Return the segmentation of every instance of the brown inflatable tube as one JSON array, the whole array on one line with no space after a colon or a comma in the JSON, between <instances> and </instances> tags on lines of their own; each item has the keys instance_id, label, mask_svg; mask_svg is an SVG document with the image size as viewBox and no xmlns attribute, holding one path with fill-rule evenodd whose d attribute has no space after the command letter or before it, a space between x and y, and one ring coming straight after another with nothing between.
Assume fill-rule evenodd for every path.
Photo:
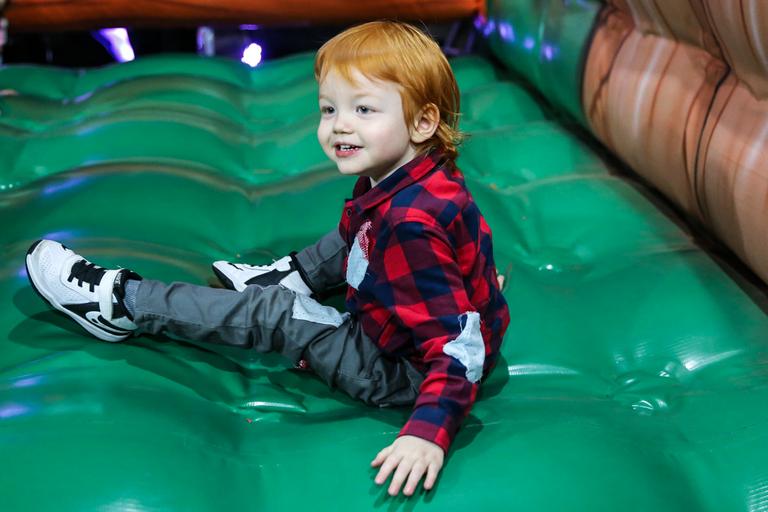
<instances>
[{"instance_id":1,"label":"brown inflatable tube","mask_svg":"<svg viewBox=\"0 0 768 512\"><path fill-rule=\"evenodd\" d=\"M768 213L768 130L768 15L768 4L762 0L735 0L729 3L718 0L612 0L603 10L585 68L583 101L590 125L597 136L629 165L692 216L706 224L768 283L768 231L764 228Z\"/></svg>"},{"instance_id":2,"label":"brown inflatable tube","mask_svg":"<svg viewBox=\"0 0 768 512\"><path fill-rule=\"evenodd\" d=\"M481 0L315 0L248 1L244 0L108 0L14 0L8 5L6 15L13 31L48 31L116 26L153 26L249 23L268 25L283 24L335 24L384 18L408 20L440 21L470 16L484 11L485 2Z\"/></svg>"}]
</instances>

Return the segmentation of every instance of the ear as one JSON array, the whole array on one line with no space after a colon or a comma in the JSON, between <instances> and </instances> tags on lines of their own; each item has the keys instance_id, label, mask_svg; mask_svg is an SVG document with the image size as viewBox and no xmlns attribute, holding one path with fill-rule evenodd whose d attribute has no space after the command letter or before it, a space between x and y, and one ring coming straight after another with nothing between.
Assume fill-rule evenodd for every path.
<instances>
[{"instance_id":1,"label":"ear","mask_svg":"<svg viewBox=\"0 0 768 512\"><path fill-rule=\"evenodd\" d=\"M420 110L415 119L411 128L411 141L415 144L419 144L428 140L434 135L439 125L440 119L440 115L438 107L434 103L429 103Z\"/></svg>"}]
</instances>

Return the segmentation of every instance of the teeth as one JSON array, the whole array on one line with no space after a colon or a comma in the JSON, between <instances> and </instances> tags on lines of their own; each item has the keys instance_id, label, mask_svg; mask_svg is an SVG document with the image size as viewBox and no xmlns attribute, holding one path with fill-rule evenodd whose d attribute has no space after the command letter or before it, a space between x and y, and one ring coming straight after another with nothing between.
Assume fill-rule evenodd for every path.
<instances>
[{"instance_id":1,"label":"teeth","mask_svg":"<svg viewBox=\"0 0 768 512\"><path fill-rule=\"evenodd\" d=\"M356 147L356 146L342 144L338 146L340 147L339 148L344 151L349 150L350 150Z\"/></svg>"}]
</instances>

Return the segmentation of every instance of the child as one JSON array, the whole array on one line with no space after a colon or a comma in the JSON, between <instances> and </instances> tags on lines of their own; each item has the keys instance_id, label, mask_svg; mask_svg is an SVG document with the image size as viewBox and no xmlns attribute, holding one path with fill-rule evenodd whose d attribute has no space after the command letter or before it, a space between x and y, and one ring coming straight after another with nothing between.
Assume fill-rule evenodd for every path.
<instances>
[{"instance_id":1,"label":"child","mask_svg":"<svg viewBox=\"0 0 768 512\"><path fill-rule=\"evenodd\" d=\"M492 254L491 233L455 166L459 91L448 62L434 41L410 25L393 22L374 22L354 27L329 40L318 52L314 72L320 85L318 139L323 149L342 174L358 176L352 198L345 203L338 228L310 247L262 268L216 261L213 269L229 290L147 280L127 269L109 270L96 266L55 241L41 240L30 246L26 261L30 282L45 300L101 339L117 342L138 333L165 333L188 339L282 353L293 363L303 361L328 384L370 404L380 406L413 405L413 413L394 442L376 455L371 465L380 468L374 480L381 485L393 474L388 493L412 495L423 476L425 489L432 489L454 435L474 402L480 381L494 365L509 318L507 305L500 292ZM320 304L310 296L346 282L346 313Z\"/></svg>"}]
</instances>

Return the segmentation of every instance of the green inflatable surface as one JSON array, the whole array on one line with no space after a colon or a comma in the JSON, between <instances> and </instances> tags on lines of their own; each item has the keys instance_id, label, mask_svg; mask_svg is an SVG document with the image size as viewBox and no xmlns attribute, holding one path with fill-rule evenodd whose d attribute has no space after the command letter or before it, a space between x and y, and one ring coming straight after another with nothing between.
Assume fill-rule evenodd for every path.
<instances>
[{"instance_id":1,"label":"green inflatable surface","mask_svg":"<svg viewBox=\"0 0 768 512\"><path fill-rule=\"evenodd\" d=\"M102 264L130 267L150 278L212 284L211 261L225 259L262 263L311 243L334 226L355 179L339 176L315 141L316 96L311 55L301 55L251 70L237 63L180 56L157 57L88 72L20 66L0 68L0 247L0 344L0 510L101 511L570 510L707 511L764 510L768 501L768 352L765 341L768 323L760 295L726 265L703 252L691 234L652 204L644 190L610 172L598 153L559 125L515 83L502 80L489 62L475 56L452 61L463 93L463 128L471 134L458 162L494 233L496 261L504 274L512 318L499 362L460 432L434 491L395 499L374 484L369 460L397 434L409 411L372 409L330 390L312 375L287 368L280 358L147 336L114 345L92 339L70 320L48 309L27 284L23 254L37 237L55 238Z\"/></svg>"},{"instance_id":2,"label":"green inflatable surface","mask_svg":"<svg viewBox=\"0 0 768 512\"><path fill-rule=\"evenodd\" d=\"M569 114L581 124L587 126L581 103L582 75L594 23L604 2L599 0L488 0L488 19L480 28L484 36L488 39L493 52L505 66L523 76L544 96L555 105Z\"/></svg>"}]
</instances>

